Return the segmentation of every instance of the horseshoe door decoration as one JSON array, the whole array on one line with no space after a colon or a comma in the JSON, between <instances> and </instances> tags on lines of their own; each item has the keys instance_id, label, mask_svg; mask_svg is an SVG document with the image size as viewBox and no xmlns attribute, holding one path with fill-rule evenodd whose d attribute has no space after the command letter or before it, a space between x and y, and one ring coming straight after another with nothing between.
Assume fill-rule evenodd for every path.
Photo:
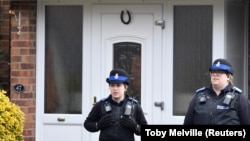
<instances>
[{"instance_id":1,"label":"horseshoe door decoration","mask_svg":"<svg viewBox=\"0 0 250 141\"><path fill-rule=\"evenodd\" d=\"M124 17L125 13L124 15L124 10L122 10L120 16L120 20L121 18L122 23L128 25L131 21L131 15L129 11L127 10L125 10L126 13L128 17L128 20L126 21L125 22Z\"/></svg>"}]
</instances>

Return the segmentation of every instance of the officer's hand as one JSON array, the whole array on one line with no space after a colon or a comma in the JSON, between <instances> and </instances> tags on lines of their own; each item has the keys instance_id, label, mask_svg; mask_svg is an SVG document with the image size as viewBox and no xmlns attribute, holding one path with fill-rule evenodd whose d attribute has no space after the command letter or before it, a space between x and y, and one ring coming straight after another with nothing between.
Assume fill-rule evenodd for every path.
<instances>
[{"instance_id":1,"label":"officer's hand","mask_svg":"<svg viewBox=\"0 0 250 141\"><path fill-rule=\"evenodd\" d=\"M137 128L137 124L135 120L131 117L127 116L123 116L120 120L120 124L123 126L128 128L135 132Z\"/></svg>"},{"instance_id":2,"label":"officer's hand","mask_svg":"<svg viewBox=\"0 0 250 141\"><path fill-rule=\"evenodd\" d=\"M106 115L102 117L97 123L97 125L98 129L102 130L107 128L111 126L112 126L115 121L112 117L111 115Z\"/></svg>"}]
</instances>

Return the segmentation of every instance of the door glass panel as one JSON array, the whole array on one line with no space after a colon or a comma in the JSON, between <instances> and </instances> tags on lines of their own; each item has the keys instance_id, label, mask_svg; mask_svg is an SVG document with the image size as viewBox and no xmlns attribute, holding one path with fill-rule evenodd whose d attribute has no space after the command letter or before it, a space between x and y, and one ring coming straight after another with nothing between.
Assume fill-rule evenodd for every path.
<instances>
[{"instance_id":1,"label":"door glass panel","mask_svg":"<svg viewBox=\"0 0 250 141\"><path fill-rule=\"evenodd\" d=\"M141 44L130 42L121 42L119 43L115 43L113 47L113 56L114 60L113 65L114 68L122 68L127 71L130 77L130 85L127 92L132 97L140 101L141 97Z\"/></svg>"},{"instance_id":2,"label":"door glass panel","mask_svg":"<svg viewBox=\"0 0 250 141\"><path fill-rule=\"evenodd\" d=\"M45 113L59 113L78 114L82 113L82 53L82 42L83 10L82 6L46 6L45 19L46 24L45 29L45 90Z\"/></svg>"},{"instance_id":3,"label":"door glass panel","mask_svg":"<svg viewBox=\"0 0 250 141\"><path fill-rule=\"evenodd\" d=\"M174 74L173 85L174 83L173 92L173 115L185 115L188 105L195 93L196 89L201 88L199 87L207 86L210 82L208 69L211 64L212 60L212 20L213 10L212 6L191 6L175 6L174 9L174 64L173 69Z\"/></svg>"}]
</instances>

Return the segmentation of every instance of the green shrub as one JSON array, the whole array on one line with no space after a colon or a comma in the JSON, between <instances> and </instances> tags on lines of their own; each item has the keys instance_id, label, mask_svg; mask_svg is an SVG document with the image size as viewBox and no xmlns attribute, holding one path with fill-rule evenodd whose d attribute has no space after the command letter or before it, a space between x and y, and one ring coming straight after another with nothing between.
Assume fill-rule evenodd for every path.
<instances>
[{"instance_id":1,"label":"green shrub","mask_svg":"<svg viewBox=\"0 0 250 141\"><path fill-rule=\"evenodd\" d=\"M24 141L23 134L23 129L25 116L23 112L21 110L19 106L9 100L9 99L5 94L6 92L2 90L0 90L0 141Z\"/></svg>"}]
</instances>

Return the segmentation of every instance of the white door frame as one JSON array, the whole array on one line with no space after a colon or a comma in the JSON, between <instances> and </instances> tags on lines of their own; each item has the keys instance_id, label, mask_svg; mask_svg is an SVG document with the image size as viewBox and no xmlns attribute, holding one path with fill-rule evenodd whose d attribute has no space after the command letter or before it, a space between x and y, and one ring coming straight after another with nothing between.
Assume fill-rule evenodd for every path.
<instances>
[{"instance_id":1,"label":"white door frame","mask_svg":"<svg viewBox=\"0 0 250 141\"><path fill-rule=\"evenodd\" d=\"M162 19L165 20L165 29L161 31L163 42L156 42L156 47L161 47L154 52L154 56L161 55L150 64L157 65L161 64L163 68L154 70L154 74L160 74L163 79L159 81L158 77L152 77L150 82L143 78L147 78L147 72L150 68L148 66L143 68L142 81L143 91L149 91L152 93L161 93L161 98L165 100L164 110L161 116L160 124L181 124L185 116L173 116L173 99L173 70L168 68L173 65L173 6L176 5L214 5L213 26L213 58L225 57L225 35L224 26L225 22L224 11L224 0L206 0L202 1L198 0L167 0L159 2L155 2L155 0L149 0L140 4L145 4L158 3L163 5L163 15ZM44 89L44 58L45 54L44 50L45 44L44 38L45 34L45 5L84 5L84 13L83 50L83 68L92 68L90 69L83 69L83 88L82 92L85 94L97 93L98 97L102 97L107 94L108 90L104 83L105 83L104 77L108 76L109 72L112 67L112 64L106 64L105 60L100 60L103 61L101 68L106 68L100 71L100 68L95 68L89 60L94 59L94 58L87 47L94 46L91 41L92 37L92 26L91 19L92 3L99 3L96 1L90 2L83 0L61 0L61 3L57 0L45 0L43 1L38 1L37 20L37 51L36 86L36 94L37 98L36 103L36 137L37 141L43 141L43 131L41 122L43 119L43 107L44 99L43 101ZM88 102L84 102L85 101L93 101L93 98L90 94L83 97L83 110L84 109L90 109L91 107ZM81 120L84 121L88 113L84 112L81 116L75 117L77 121ZM91 138L88 132L87 133L84 128L82 136L89 141ZM90 75L93 71L95 70L101 78L95 78L95 76ZM100 40L98 42L102 45L109 46L110 42L106 43ZM99 56L103 56L105 53L104 49L103 52L99 52ZM156 98L155 101L159 98L151 96L146 98ZM143 107L149 106L145 103L142 103ZM130 4L139 2L129 1ZM94 86L98 83L98 89ZM116 3L121 3L121 2L112 1ZM160 122L151 120L155 123ZM110 3L112 0L106 0ZM51 121L55 120L52 117ZM155 30L160 30L160 26L159 28ZM133 39L137 41L140 39ZM145 51L145 56L147 55ZM169 65L162 65L167 64Z\"/></svg>"}]
</instances>

